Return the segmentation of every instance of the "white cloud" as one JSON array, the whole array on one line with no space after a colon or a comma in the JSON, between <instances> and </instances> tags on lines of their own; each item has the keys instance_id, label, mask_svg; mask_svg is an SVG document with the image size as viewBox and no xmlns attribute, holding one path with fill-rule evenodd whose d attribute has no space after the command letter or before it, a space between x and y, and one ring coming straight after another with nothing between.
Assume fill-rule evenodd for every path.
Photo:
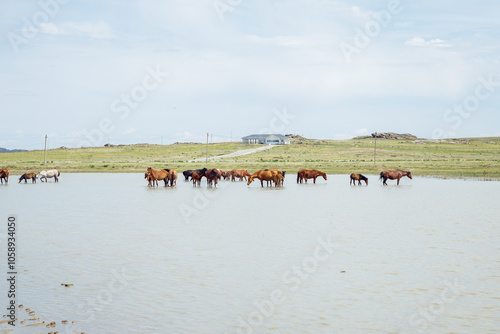
<instances>
[{"instance_id":1,"label":"white cloud","mask_svg":"<svg viewBox=\"0 0 500 334\"><path fill-rule=\"evenodd\" d=\"M63 24L59 26L53 23L42 23L40 26L42 33L53 35L85 35L95 39L109 39L115 37L110 27L104 22L100 21L95 23L85 22L72 22Z\"/></svg>"},{"instance_id":2,"label":"white cloud","mask_svg":"<svg viewBox=\"0 0 500 334\"><path fill-rule=\"evenodd\" d=\"M408 45L421 47L426 46L446 47L450 47L453 46L440 39L435 39L427 40L427 41L423 38L419 37L415 37L413 38L408 40L403 44Z\"/></svg>"}]
</instances>

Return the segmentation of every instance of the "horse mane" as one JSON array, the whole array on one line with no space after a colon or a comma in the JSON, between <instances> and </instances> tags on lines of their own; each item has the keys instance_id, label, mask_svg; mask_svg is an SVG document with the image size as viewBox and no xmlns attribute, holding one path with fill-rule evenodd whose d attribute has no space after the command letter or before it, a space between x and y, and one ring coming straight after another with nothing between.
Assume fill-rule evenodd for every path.
<instances>
[{"instance_id":1,"label":"horse mane","mask_svg":"<svg viewBox=\"0 0 500 334\"><path fill-rule=\"evenodd\" d=\"M170 173L170 169L163 169L163 170L168 172L169 173Z\"/></svg>"}]
</instances>

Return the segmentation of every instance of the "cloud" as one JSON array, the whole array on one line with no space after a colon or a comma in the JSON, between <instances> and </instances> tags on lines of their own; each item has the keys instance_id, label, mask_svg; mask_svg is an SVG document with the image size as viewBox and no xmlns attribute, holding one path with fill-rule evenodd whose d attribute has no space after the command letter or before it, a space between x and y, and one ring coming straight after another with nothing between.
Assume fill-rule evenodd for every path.
<instances>
[{"instance_id":1,"label":"cloud","mask_svg":"<svg viewBox=\"0 0 500 334\"><path fill-rule=\"evenodd\" d=\"M415 37L413 38L405 41L405 45L415 46L422 47L426 46L445 47L449 47L453 46L451 44L447 44L444 40L438 39L425 40L424 38L419 37Z\"/></svg>"},{"instance_id":2,"label":"cloud","mask_svg":"<svg viewBox=\"0 0 500 334\"><path fill-rule=\"evenodd\" d=\"M85 22L78 22L80 23L72 22L66 23L59 26L53 23L41 23L40 28L42 33L53 35L84 35L90 37L94 39L110 39L114 37L114 35L110 27L104 22L100 21L95 23Z\"/></svg>"}]
</instances>

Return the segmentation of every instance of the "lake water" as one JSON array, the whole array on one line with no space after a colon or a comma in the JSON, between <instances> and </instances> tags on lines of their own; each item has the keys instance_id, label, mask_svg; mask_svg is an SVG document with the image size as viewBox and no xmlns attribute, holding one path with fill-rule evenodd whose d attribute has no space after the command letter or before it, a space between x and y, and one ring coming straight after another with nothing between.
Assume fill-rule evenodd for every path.
<instances>
[{"instance_id":1,"label":"lake water","mask_svg":"<svg viewBox=\"0 0 500 334\"><path fill-rule=\"evenodd\" d=\"M6 254L5 239L8 214L17 214L19 255L18 302L31 309L46 322L57 321L54 329L21 327L14 333L40 333L55 330L65 333L272 333L498 333L500 301L500 182L404 178L398 187L393 180L385 187L372 175L369 186L350 186L348 175L331 175L312 184L297 185L294 175L287 176L284 189L262 189L258 183L222 182L218 189L196 188L180 179L174 188L148 188L142 174L62 174L59 183L18 184L12 176L9 186L0 186L1 232L3 236L0 253ZM0 291L3 311L8 304L6 280L1 280ZM23 308L18 316L20 320L31 318ZM6 273L6 259L4 254L0 268ZM75 321L76 325L61 325L62 320ZM1 324L0 333L6 333L9 326ZM65 288L61 283L75 284Z\"/></svg>"}]
</instances>

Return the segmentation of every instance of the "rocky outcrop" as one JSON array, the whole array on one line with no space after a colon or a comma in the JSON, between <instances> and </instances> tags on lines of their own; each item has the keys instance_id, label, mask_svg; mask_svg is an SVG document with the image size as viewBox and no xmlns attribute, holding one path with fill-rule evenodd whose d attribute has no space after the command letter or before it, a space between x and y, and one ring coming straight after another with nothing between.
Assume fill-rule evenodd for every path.
<instances>
[{"instance_id":1,"label":"rocky outcrop","mask_svg":"<svg viewBox=\"0 0 500 334\"><path fill-rule=\"evenodd\" d=\"M417 137L411 134L405 133L407 134L401 134L390 132L382 132L380 133L373 133L370 135L374 138L391 139L399 139L397 140L404 139L418 139Z\"/></svg>"}]
</instances>

